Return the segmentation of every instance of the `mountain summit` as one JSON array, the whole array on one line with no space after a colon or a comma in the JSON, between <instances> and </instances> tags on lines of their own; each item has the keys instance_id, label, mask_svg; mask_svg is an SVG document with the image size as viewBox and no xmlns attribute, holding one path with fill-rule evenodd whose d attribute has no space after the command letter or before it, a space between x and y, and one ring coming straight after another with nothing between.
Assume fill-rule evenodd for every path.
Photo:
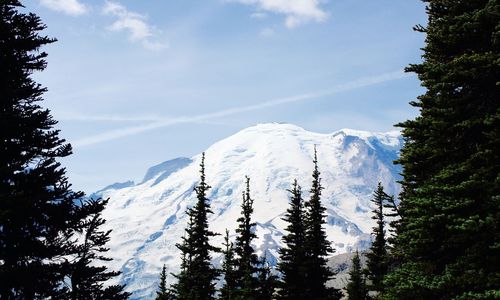
<instances>
[{"instance_id":1,"label":"mountain summit","mask_svg":"<svg viewBox=\"0 0 500 300\"><path fill-rule=\"evenodd\" d=\"M324 189L322 199L327 211L327 234L338 254L367 249L370 244L370 234L372 225L370 197L380 180L389 194L398 194L399 188L395 181L399 179L400 168L392 163L398 156L403 141L398 131L377 133L344 129L328 134L310 132L294 125L271 123L250 127L214 144L206 150L206 168L207 182L212 186L209 196L214 214L210 216L210 229L221 234L228 228L233 234L240 211L245 175L249 176L255 212L253 217L257 224L256 232L258 239L254 245L259 252L275 262L286 224L281 219L288 206L288 193L292 180L296 177L305 192L305 200L312 180L314 144L317 148L319 165ZM112 230L110 246L111 268L122 271L121 281L127 284L127 290L134 292L134 298L148 299L153 297L161 267L166 264L169 272L177 272L180 264L179 250L174 246L181 240L187 220L186 211L195 201L194 187L198 180L201 155L197 155L189 159L181 158L165 162L149 170L142 183L130 186L112 186L99 192L102 197L110 197L110 202L104 213L108 228ZM215 245L222 243L222 236L213 240ZM216 257L214 263L218 263L220 258Z\"/></svg>"}]
</instances>

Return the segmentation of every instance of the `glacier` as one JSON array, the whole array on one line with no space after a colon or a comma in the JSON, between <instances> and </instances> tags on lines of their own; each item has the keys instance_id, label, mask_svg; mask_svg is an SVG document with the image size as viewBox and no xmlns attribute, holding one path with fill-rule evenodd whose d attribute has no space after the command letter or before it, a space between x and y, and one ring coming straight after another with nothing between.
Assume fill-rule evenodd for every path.
<instances>
[{"instance_id":1,"label":"glacier","mask_svg":"<svg viewBox=\"0 0 500 300\"><path fill-rule=\"evenodd\" d=\"M400 166L392 164L398 157L403 141L399 131L381 132L372 132L344 129L328 134L310 132L292 124L266 123L247 128L210 146L206 151L206 169L207 181L212 187L209 192L213 213L209 218L210 230L223 234L226 228L230 230L233 237L239 215L245 176L249 176L254 208L253 220L257 223L256 232L258 239L253 243L259 255L265 255L274 265L278 258L278 252L286 223L281 219L288 206L288 190L293 179L297 178L307 200L312 177L314 145L317 147L319 166L324 187L322 200L327 210L327 234L337 254L367 249L371 242L370 234L373 224L370 198L379 181L384 185L387 193L395 195L399 194ZM187 220L186 209L193 205L196 199L193 189L199 179L199 166L201 158L201 153L191 158L179 158L162 163L149 169L141 183L129 182L108 186L93 195L111 199L102 216L107 220L105 227L112 230L109 257L114 259L106 264L109 268L123 272L116 281L127 284L127 290L133 293L132 299L153 299L158 285L161 268L165 264L169 272L178 273L180 262L179 252L175 245L181 240ZM221 245L223 236L217 236L211 243ZM221 259L220 255L214 255L214 264L218 265ZM174 282L171 275L168 282Z\"/></svg>"}]
</instances>

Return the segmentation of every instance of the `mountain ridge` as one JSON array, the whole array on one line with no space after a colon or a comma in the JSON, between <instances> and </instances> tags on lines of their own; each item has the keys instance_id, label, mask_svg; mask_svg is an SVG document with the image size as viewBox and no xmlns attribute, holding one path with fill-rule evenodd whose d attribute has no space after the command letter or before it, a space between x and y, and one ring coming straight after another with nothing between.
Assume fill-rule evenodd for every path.
<instances>
[{"instance_id":1,"label":"mountain ridge","mask_svg":"<svg viewBox=\"0 0 500 300\"><path fill-rule=\"evenodd\" d=\"M233 234L240 208L244 177L250 175L252 195L254 199L257 240L255 246L261 256L264 252L274 263L278 257L277 250L280 246L285 225L281 218L288 205L287 190L293 178L298 178L307 200L313 165L312 158L315 144L318 150L319 165L324 184L323 201L327 209L327 234L338 254L351 252L356 249L364 250L369 246L372 222L370 212L371 208L369 198L378 181L382 182L389 193L398 194L399 188L396 182L399 177L400 169L391 162L397 159L402 142L399 132L377 133L344 129L328 134L311 132L291 124L268 123L252 126L214 144L205 151L207 156L206 169L208 182L213 188L208 192L214 214L210 216L211 230L221 233L228 227ZM165 173L159 172L139 184L117 189L101 190L101 196L112 199L103 215L108 220L107 227L113 229L111 244L113 261L109 267L123 271L121 282L126 283L136 298L147 299L153 297L161 266L165 263L170 272L176 272L180 262L175 245L183 234L186 218L185 209L194 203L193 187L198 182L200 155L195 155L179 168L158 180ZM215 238L213 243L218 244L223 241ZM214 263L218 263L220 257L215 256Z\"/></svg>"}]
</instances>

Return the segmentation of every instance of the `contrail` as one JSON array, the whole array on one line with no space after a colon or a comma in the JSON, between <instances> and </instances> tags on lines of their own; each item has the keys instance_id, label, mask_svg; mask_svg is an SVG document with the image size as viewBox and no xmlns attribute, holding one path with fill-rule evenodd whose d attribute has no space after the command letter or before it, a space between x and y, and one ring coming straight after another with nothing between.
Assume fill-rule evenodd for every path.
<instances>
[{"instance_id":1,"label":"contrail","mask_svg":"<svg viewBox=\"0 0 500 300\"><path fill-rule=\"evenodd\" d=\"M87 146L141 133L147 131L185 123L201 122L250 111L258 110L269 107L285 104L304 101L308 100L336 94L342 92L356 89L381 83L400 79L408 77L412 75L399 70L393 72L385 73L369 77L363 77L353 81L337 85L329 89L315 92L292 96L274 99L252 105L247 106L230 108L216 112L191 116L187 116L172 118L152 118L153 122L148 124L141 125L122 128L87 137L73 141L72 144L76 147Z\"/></svg>"}]
</instances>

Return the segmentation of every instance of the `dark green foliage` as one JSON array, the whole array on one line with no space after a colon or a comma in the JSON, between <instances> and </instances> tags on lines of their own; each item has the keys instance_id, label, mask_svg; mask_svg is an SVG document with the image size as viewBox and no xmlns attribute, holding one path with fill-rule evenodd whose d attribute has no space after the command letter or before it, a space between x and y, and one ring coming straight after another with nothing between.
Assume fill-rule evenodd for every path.
<instances>
[{"instance_id":1,"label":"dark green foliage","mask_svg":"<svg viewBox=\"0 0 500 300\"><path fill-rule=\"evenodd\" d=\"M222 272L221 272L224 277L224 284L220 291L220 295L219 299L230 300L235 298L236 280L236 272L235 265L236 263L235 258L234 247L233 243L229 240L229 232L226 228L226 234L224 240L223 248L224 260L222 264Z\"/></svg>"},{"instance_id":2,"label":"dark green foliage","mask_svg":"<svg viewBox=\"0 0 500 300\"><path fill-rule=\"evenodd\" d=\"M273 297L277 281L276 276L272 274L271 269L267 261L265 256L261 258L259 264L259 268L257 278L258 282L256 291L257 299L262 300L270 300L274 299Z\"/></svg>"},{"instance_id":3,"label":"dark green foliage","mask_svg":"<svg viewBox=\"0 0 500 300\"><path fill-rule=\"evenodd\" d=\"M120 272L109 271L106 267L97 265L97 262L101 261L106 262L112 260L103 255L110 249L105 247L106 244L110 239L109 235L111 230L101 232L100 227L105 224L105 220L101 216L102 212L107 204L109 200L97 199L99 200L90 199L81 203L77 210L77 215L80 215L82 219L79 225L80 230L77 231L81 237L79 242L73 245L76 251L76 256L71 264L71 272L70 276L71 286L71 300L93 299L114 300L128 299L130 294L123 291L124 286L118 285L108 287L104 287L104 283L110 279L119 275Z\"/></svg>"},{"instance_id":4,"label":"dark green foliage","mask_svg":"<svg viewBox=\"0 0 500 300\"><path fill-rule=\"evenodd\" d=\"M47 53L41 51L41 47L56 41L40 34L46 28L37 15L30 13L24 13L20 2L16 0L5 0L0 2L0 192L0 299L52 299L72 297L71 284L72 280L91 287L90 293L97 293L103 281L117 274L102 267L89 267L93 258L99 261L109 234L97 231L103 220L99 217L105 203L84 203L79 208L77 204L84 196L83 192L72 192L64 171L57 159L71 155L72 147L59 137L59 131L53 128L57 124L47 109L43 109L39 104L46 89L32 79L33 72L45 70ZM123 295L119 285L105 290L102 299L112 299L117 295ZM92 246L72 243L83 233Z\"/></svg>"},{"instance_id":5,"label":"dark green foliage","mask_svg":"<svg viewBox=\"0 0 500 300\"><path fill-rule=\"evenodd\" d=\"M500 296L500 184L500 21L500 4L498 0L453 1L435 0L426 2L429 19L427 27L417 26L417 30L426 33L426 43L422 63L410 66L407 71L416 73L427 91L411 104L421 111L417 118L402 123L405 144L399 161L404 168L400 209L401 220L397 225L397 237L394 242L394 254L398 256L400 267L386 278L387 290L383 296L388 299L492 299Z\"/></svg>"},{"instance_id":6,"label":"dark green foliage","mask_svg":"<svg viewBox=\"0 0 500 300\"><path fill-rule=\"evenodd\" d=\"M280 261L278 264L278 269L281 273L282 277L279 286L279 299L306 299L308 294L305 265L306 260L305 243L305 223L304 202L302 198L301 188L295 179L292 188L289 192L290 194L290 206L287 210L283 220L289 224L285 229L288 233L282 237L284 245L279 251L280 257Z\"/></svg>"},{"instance_id":7,"label":"dark green foliage","mask_svg":"<svg viewBox=\"0 0 500 300\"><path fill-rule=\"evenodd\" d=\"M357 250L352 259L352 267L349 273L350 278L345 290L347 292L348 300L365 300L369 299L368 295L368 291L366 285L366 280L363 274L360 261L359 253Z\"/></svg>"},{"instance_id":8,"label":"dark green foliage","mask_svg":"<svg viewBox=\"0 0 500 300\"><path fill-rule=\"evenodd\" d=\"M251 244L256 237L254 231L255 223L251 221L251 216L253 213L253 200L250 196L250 179L246 176L246 190L243 194L243 199L241 207L241 216L237 219L238 227L236 230L236 235L235 252L238 257L236 261L237 269L236 286L237 284L237 299L256 299L254 292L257 286L257 281L255 275L258 269L258 258Z\"/></svg>"},{"instance_id":9,"label":"dark green foliage","mask_svg":"<svg viewBox=\"0 0 500 300\"><path fill-rule=\"evenodd\" d=\"M212 266L211 261L211 252L220 252L219 248L215 247L210 244L210 238L217 235L209 230L208 221L208 214L212 213L208 199L206 194L210 187L206 182L205 171L205 155L203 152L200 168L200 181L195 188L197 199L195 206L188 211L190 219L182 244L176 246L181 250L182 256L181 272L175 276L179 280L173 287L173 292L177 299L187 299L200 300L213 299L216 291L215 286L219 271Z\"/></svg>"},{"instance_id":10,"label":"dark green foliage","mask_svg":"<svg viewBox=\"0 0 500 300\"><path fill-rule=\"evenodd\" d=\"M192 240L192 232L194 224L193 217L192 209L189 209L187 213L189 217L189 221L185 230L185 234L182 239L181 243L176 244L176 247L180 250L181 254L181 261L180 272L177 274L172 274L178 281L174 284L173 284L170 290L172 295L173 295L174 299L190 299L191 287L193 283L192 282L191 264L194 251Z\"/></svg>"},{"instance_id":11,"label":"dark green foliage","mask_svg":"<svg viewBox=\"0 0 500 300\"><path fill-rule=\"evenodd\" d=\"M167 277L166 266L164 265L160 274L160 283L158 287L158 289L156 293L157 295L155 299L156 300L169 300L173 299L173 297L167 287L166 281Z\"/></svg>"},{"instance_id":12,"label":"dark green foliage","mask_svg":"<svg viewBox=\"0 0 500 300\"><path fill-rule=\"evenodd\" d=\"M57 260L67 253L68 247L64 240L71 237L71 231L66 221L71 218L73 207L72 201L84 195L70 192L64 173L54 158L68 156L71 152L71 147L58 137L58 131L52 128L56 123L45 108L44 110L36 103L43 100L41 96L46 90L31 79L32 72L45 70L47 53L38 51L43 46L55 41L38 33L46 28L39 18L32 14L24 14L17 11L21 6L19 1L1 1L0 8L0 68L2 76L0 82L0 150L0 262L0 298L7 299L16 297L23 298L48 297L57 295L64 291L64 287L60 286L65 274L63 260ZM51 191L45 187L55 187Z\"/></svg>"},{"instance_id":13,"label":"dark green foliage","mask_svg":"<svg viewBox=\"0 0 500 300\"><path fill-rule=\"evenodd\" d=\"M326 209L321 202L321 196L322 190L320 174L318 167L316 148L314 150L314 166L312 186L310 192L311 196L309 201L305 203L306 211L306 233L305 248L307 256L305 270L307 277L306 279L308 291L308 297L315 299L340 299L343 293L339 290L331 287L327 287L327 281L333 278L335 274L327 265L327 257L335 252L327 238L326 232L323 227L326 222Z\"/></svg>"},{"instance_id":14,"label":"dark green foliage","mask_svg":"<svg viewBox=\"0 0 500 300\"><path fill-rule=\"evenodd\" d=\"M366 253L367 261L367 274L370 283L368 287L370 291L376 292L378 294L383 291L383 281L384 277L387 273L388 267L388 255L386 246L385 227L384 214L383 210L384 204L389 197L385 192L380 182L371 201L375 204L376 208L372 211L373 213L372 219L376 220L376 225L373 229L372 233L374 237L370 250Z\"/></svg>"}]
</instances>

